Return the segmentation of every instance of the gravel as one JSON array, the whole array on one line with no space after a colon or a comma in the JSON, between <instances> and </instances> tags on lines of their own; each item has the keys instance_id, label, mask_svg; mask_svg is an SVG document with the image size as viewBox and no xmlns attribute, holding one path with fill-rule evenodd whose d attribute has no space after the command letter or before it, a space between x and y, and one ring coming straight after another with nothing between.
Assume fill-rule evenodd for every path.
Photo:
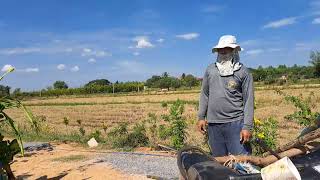
<instances>
[{"instance_id":1,"label":"gravel","mask_svg":"<svg viewBox=\"0 0 320 180\"><path fill-rule=\"evenodd\" d=\"M23 148L24 146L25 151L31 152L34 151L45 150L49 150L49 151L53 150L52 146L49 143L45 142L25 142L27 143L23 143Z\"/></svg>"},{"instance_id":2,"label":"gravel","mask_svg":"<svg viewBox=\"0 0 320 180\"><path fill-rule=\"evenodd\" d=\"M157 177L163 179L178 179L179 175L179 170L178 170L176 158L157 155L146 154L140 153L122 153L114 153L108 154L101 158L99 160L112 165L113 167L130 174L140 174L153 177Z\"/></svg>"}]
</instances>

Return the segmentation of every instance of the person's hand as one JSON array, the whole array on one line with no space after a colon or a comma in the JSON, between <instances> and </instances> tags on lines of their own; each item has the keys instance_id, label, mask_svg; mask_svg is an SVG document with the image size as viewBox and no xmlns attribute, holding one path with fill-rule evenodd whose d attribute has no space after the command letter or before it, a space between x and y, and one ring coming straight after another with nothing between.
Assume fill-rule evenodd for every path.
<instances>
[{"instance_id":1,"label":"person's hand","mask_svg":"<svg viewBox=\"0 0 320 180\"><path fill-rule=\"evenodd\" d=\"M203 120L199 120L197 124L198 130L203 134L205 134L206 130L206 127L208 123L206 122L208 121Z\"/></svg>"},{"instance_id":2,"label":"person's hand","mask_svg":"<svg viewBox=\"0 0 320 180\"><path fill-rule=\"evenodd\" d=\"M241 130L240 135L240 140L242 144L249 141L251 137L251 132L247 130L243 130L245 129Z\"/></svg>"}]
</instances>

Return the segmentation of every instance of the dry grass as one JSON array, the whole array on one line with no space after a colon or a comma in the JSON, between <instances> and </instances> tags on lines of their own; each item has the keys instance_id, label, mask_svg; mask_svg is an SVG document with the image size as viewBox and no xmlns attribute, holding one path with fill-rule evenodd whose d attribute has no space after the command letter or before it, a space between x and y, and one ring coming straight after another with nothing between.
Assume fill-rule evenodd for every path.
<instances>
[{"instance_id":1,"label":"dry grass","mask_svg":"<svg viewBox=\"0 0 320 180\"><path fill-rule=\"evenodd\" d=\"M198 101L199 93L195 92L185 94L175 94L123 96L115 97L102 96L102 97L60 98L43 100L30 100L25 103L34 105L29 107L37 117L41 115L46 116L49 131L57 131L63 133L68 133L78 130L77 120L81 120L87 132L96 129L102 129L103 124L111 127L115 124L121 122L128 122L133 123L147 118L149 112L158 115L166 113L168 109L162 107L160 102L165 101L173 101L177 99L191 101ZM255 97L257 104L257 108L255 112L255 116L260 119L264 119L268 117L275 117L279 122L280 127L279 138L280 145L285 143L297 136L300 127L294 123L284 120L284 116L292 113L295 109L292 105L285 102L282 97L276 94L274 90L261 90L255 92ZM195 144L200 144L202 141L202 136L195 129L197 109L194 104L187 104L185 110L185 115L188 119L189 127L188 143ZM316 111L320 111L320 88L306 88L302 89L292 89L284 90L284 92L295 95L301 94L306 97L312 92L315 94L313 100L317 106ZM97 103L93 105L76 105L72 106L64 105L60 105L40 106L44 103ZM25 116L18 110L14 109L7 112L19 122ZM65 116L70 120L70 125L66 126L62 123ZM120 101L123 104L113 104ZM127 102L140 102L137 104Z\"/></svg>"}]
</instances>

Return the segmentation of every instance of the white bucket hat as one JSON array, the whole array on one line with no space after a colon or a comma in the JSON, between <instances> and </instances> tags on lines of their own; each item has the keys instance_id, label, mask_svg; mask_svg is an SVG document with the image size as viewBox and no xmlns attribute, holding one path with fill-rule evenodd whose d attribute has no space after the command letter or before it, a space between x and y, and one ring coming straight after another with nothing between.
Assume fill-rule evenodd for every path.
<instances>
[{"instance_id":1,"label":"white bucket hat","mask_svg":"<svg viewBox=\"0 0 320 180\"><path fill-rule=\"evenodd\" d=\"M240 44L239 46L236 42L236 37L231 35L223 35L225 36L221 36L217 45L212 48L212 53L218 52L217 51L217 49L228 47L235 49L238 49L236 50L241 51Z\"/></svg>"}]
</instances>

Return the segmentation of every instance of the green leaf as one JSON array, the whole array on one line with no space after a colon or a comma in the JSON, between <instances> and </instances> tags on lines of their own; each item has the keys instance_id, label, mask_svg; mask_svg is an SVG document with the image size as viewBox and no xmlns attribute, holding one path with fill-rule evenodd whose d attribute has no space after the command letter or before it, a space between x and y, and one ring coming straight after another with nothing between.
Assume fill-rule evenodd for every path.
<instances>
[{"instance_id":1,"label":"green leaf","mask_svg":"<svg viewBox=\"0 0 320 180\"><path fill-rule=\"evenodd\" d=\"M18 129L15 125L13 120L7 115L5 114L7 113L2 112L5 117L6 117L6 121L13 130L15 134L17 139L20 146L20 151L23 156L24 154L24 150L22 140L21 135Z\"/></svg>"}]
</instances>

